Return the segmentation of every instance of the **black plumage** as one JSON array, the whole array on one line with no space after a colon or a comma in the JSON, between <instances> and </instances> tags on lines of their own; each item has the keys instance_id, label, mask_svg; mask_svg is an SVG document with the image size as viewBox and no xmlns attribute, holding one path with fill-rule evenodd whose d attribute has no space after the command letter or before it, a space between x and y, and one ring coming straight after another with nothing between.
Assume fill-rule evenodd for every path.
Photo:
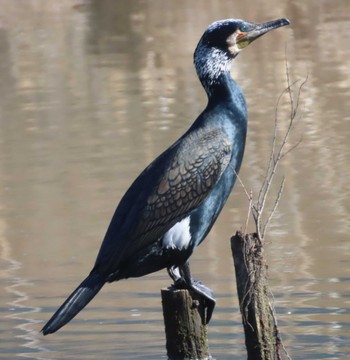
<instances>
[{"instance_id":1,"label":"black plumage","mask_svg":"<svg viewBox=\"0 0 350 360\"><path fill-rule=\"evenodd\" d=\"M230 75L230 65L233 58L252 41L270 30L289 24L288 20L282 19L263 24L256 24L240 20L229 19L216 22L209 26L198 43L194 56L194 61L198 76L208 95L208 104L187 132L147 167L132 184L118 205L105 236L94 266L90 274L68 298L44 327L42 331L45 335L56 331L68 322L91 301L105 283L133 277L140 277L166 267L176 286L192 289L202 295L207 301L207 320L209 321L215 305L215 300L212 292L202 284L193 280L190 273L188 260L194 250L204 239L216 220L230 193L241 165L244 151L247 127L247 111L243 93Z\"/></svg>"}]
</instances>

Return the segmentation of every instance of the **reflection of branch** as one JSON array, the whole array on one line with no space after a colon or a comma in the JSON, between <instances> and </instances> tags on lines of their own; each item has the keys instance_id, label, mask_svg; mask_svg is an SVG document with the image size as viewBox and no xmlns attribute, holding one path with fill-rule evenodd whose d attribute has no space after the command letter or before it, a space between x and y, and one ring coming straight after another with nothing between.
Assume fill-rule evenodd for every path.
<instances>
[{"instance_id":1,"label":"reflection of branch","mask_svg":"<svg viewBox=\"0 0 350 360\"><path fill-rule=\"evenodd\" d=\"M266 232L276 210L284 188L285 178L283 178L280 186L273 206L264 220L263 217L265 210L267 198L269 193L280 162L286 155L297 147L300 143L301 139L287 150L286 147L288 143L289 137L297 119L297 116L300 105L301 92L309 77L302 81L295 81L291 82L287 60L286 62L286 66L287 88L283 90L278 98L275 111L274 127L272 141L272 145L266 172L260 189L256 201L253 201L253 199L246 189L243 184L242 185L249 200L249 210L248 215L252 214L258 236L261 241L264 239ZM278 129L280 121L278 113L281 100L284 95L288 95L290 106L289 122L286 131L279 144L278 143ZM292 94L295 87L297 87L297 95Z\"/></svg>"}]
</instances>

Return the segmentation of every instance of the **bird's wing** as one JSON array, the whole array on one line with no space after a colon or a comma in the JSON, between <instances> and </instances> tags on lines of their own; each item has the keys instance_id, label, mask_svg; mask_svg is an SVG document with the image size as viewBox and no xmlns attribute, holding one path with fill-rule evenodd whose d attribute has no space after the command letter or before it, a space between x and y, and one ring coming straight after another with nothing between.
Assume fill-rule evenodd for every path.
<instances>
[{"instance_id":1,"label":"bird's wing","mask_svg":"<svg viewBox=\"0 0 350 360\"><path fill-rule=\"evenodd\" d=\"M215 129L208 131L197 129L196 133L190 133L161 155L144 170L131 186L122 199L112 219L94 266L102 273L111 274L118 270L119 264L162 237L171 227L199 205L209 194L230 162L232 151L232 144L221 130Z\"/></svg>"},{"instance_id":2,"label":"bird's wing","mask_svg":"<svg viewBox=\"0 0 350 360\"><path fill-rule=\"evenodd\" d=\"M132 253L163 236L166 231L200 204L208 195L220 178L230 161L232 152L232 146L229 140L225 137L221 131L217 129L209 131L198 131L194 134L184 138L175 154L171 160L163 176L161 176L154 190L147 198L147 203L143 210L138 225L136 226L132 237L138 240L129 242L127 253Z\"/></svg>"}]
</instances>

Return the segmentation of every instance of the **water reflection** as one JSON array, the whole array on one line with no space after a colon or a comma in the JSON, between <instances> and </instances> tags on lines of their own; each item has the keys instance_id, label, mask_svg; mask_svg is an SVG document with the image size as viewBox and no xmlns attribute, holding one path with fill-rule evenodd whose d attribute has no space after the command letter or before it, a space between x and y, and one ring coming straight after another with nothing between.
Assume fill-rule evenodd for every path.
<instances>
[{"instance_id":1,"label":"water reflection","mask_svg":"<svg viewBox=\"0 0 350 360\"><path fill-rule=\"evenodd\" d=\"M248 7L244 1L176 1L67 1L53 2L27 0L18 7L18 1L3 1L0 10L0 125L1 277L3 329L0 357L57 358L73 359L102 358L154 359L164 357L164 339L159 290L170 283L165 273L108 286L80 316L62 332L44 339L38 332L43 323L89 270L116 204L132 180L146 164L184 132L205 105L206 100L191 63L193 50L203 30L212 21L230 16L259 21L285 16L291 19L293 26L258 41L236 59L231 72L246 92L250 117L248 142L241 176L247 186L256 192L260 184L270 147L274 108L279 94L285 87L285 53L289 59L292 79L304 79L308 74L308 83L302 99L303 117L296 128L293 140L303 139L302 144L283 163L281 171L287 178L284 194L270 231L268 250L271 282L282 333L294 359L341 359L350 353L349 276L349 174L350 153L348 144L349 50L344 44L350 29L349 3L344 1L307 2L297 1L265 3L253 0ZM228 256L230 235L245 223L247 204L242 188L238 185L226 209L207 240L193 257L193 273L217 292L218 306L210 327L211 352L219 359L241 359L245 353L231 260ZM289 108L287 102L282 105L280 116L285 117Z\"/></svg>"},{"instance_id":2,"label":"water reflection","mask_svg":"<svg viewBox=\"0 0 350 360\"><path fill-rule=\"evenodd\" d=\"M26 279L16 275L21 270L23 265L14 259L12 254L11 247L4 235L5 231L5 223L0 219L0 234L1 264L0 278L5 280L3 290L5 294L5 298L9 300L3 308L1 312L4 314L3 323L6 327L13 328L13 331L21 341L21 346L28 351L28 357L31 351L38 352L47 352L47 349L43 348L36 337L37 333L32 327L41 321L36 320L37 314L42 309L39 307L31 307L26 305L29 299L29 297L25 290L29 286L34 285ZM13 342L6 341L0 353L11 358L16 350L13 346ZM22 352L23 357L27 355L25 352ZM1 337L7 339L6 335Z\"/></svg>"}]
</instances>

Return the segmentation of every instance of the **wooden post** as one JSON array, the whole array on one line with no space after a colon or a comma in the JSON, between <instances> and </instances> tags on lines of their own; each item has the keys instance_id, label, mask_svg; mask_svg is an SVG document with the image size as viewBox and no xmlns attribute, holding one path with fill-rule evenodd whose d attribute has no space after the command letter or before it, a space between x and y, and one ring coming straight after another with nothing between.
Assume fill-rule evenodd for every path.
<instances>
[{"instance_id":1,"label":"wooden post","mask_svg":"<svg viewBox=\"0 0 350 360\"><path fill-rule=\"evenodd\" d=\"M248 356L248 360L269 360L282 359L280 352L280 341L273 311L269 299L269 291L267 281L267 267L263 255L263 246L256 234L248 234L244 235L238 231L231 239L231 245L236 275L236 281L240 307L245 334L245 339Z\"/></svg>"},{"instance_id":2,"label":"wooden post","mask_svg":"<svg viewBox=\"0 0 350 360\"><path fill-rule=\"evenodd\" d=\"M168 360L187 360L194 359L198 360L211 359L208 348L207 327L205 324L205 307L202 299L196 294L187 290L170 289L162 289L161 291L166 337L166 344Z\"/></svg>"}]
</instances>

